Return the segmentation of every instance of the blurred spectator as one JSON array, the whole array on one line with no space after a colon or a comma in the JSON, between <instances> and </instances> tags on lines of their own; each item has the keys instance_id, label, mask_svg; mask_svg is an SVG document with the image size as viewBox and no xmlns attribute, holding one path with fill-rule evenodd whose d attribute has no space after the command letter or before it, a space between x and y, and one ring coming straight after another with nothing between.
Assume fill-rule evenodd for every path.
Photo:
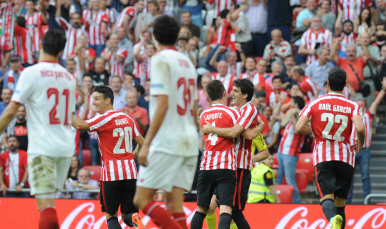
<instances>
[{"instance_id":1,"label":"blurred spectator","mask_svg":"<svg viewBox=\"0 0 386 229\"><path fill-rule=\"evenodd\" d=\"M343 13L341 9L342 8L338 8L338 16L335 25L335 35L338 37L342 38L342 42L340 48L343 52L345 52L348 45L355 45L356 43L357 38L358 28L359 21L358 16L355 16L354 21L347 20L342 23L342 19ZM343 25L343 29L342 31L342 27Z\"/></svg>"},{"instance_id":2,"label":"blurred spectator","mask_svg":"<svg viewBox=\"0 0 386 229\"><path fill-rule=\"evenodd\" d=\"M143 10L145 6L144 5L144 1L142 0L135 0L134 7L130 6L123 9L122 11L118 10L120 13L113 28L113 31L115 31L120 27L124 27L125 30L128 36L131 41L134 41L134 35L132 31L134 29L138 14L142 13Z\"/></svg>"},{"instance_id":3,"label":"blurred spectator","mask_svg":"<svg viewBox=\"0 0 386 229\"><path fill-rule=\"evenodd\" d=\"M217 65L217 73L212 74L212 80L220 80L223 84L225 88L225 90L227 94L228 102L228 106L230 103L231 95L230 95L233 89L233 82L236 78L235 76L230 74L228 71L229 68L227 63L224 61L220 61Z\"/></svg>"},{"instance_id":4,"label":"blurred spectator","mask_svg":"<svg viewBox=\"0 0 386 229\"><path fill-rule=\"evenodd\" d=\"M215 47L216 47L218 39L218 35L221 19L219 16L217 19L215 19L208 30L207 35L206 44L206 48L202 56L205 57L207 57L212 49Z\"/></svg>"},{"instance_id":5,"label":"blurred spectator","mask_svg":"<svg viewBox=\"0 0 386 229\"><path fill-rule=\"evenodd\" d=\"M306 102L312 101L313 99L317 98L320 91L320 87L314 82L312 81L310 77L305 75L305 72L303 68L299 67L295 67L291 70L293 71L293 75L292 76L295 81L300 85L300 90L304 93L305 97L307 100Z\"/></svg>"},{"instance_id":6,"label":"blurred spectator","mask_svg":"<svg viewBox=\"0 0 386 229\"><path fill-rule=\"evenodd\" d=\"M188 50L195 59L198 59L199 52L198 47L198 43L195 38L190 38L188 42Z\"/></svg>"},{"instance_id":7,"label":"blurred spectator","mask_svg":"<svg viewBox=\"0 0 386 229\"><path fill-rule=\"evenodd\" d=\"M256 70L256 62L255 58L251 57L247 57L246 60L246 71L240 75L239 79L243 78L247 78L250 79L252 83L253 83L255 88L255 92L264 90L265 86L265 73L266 67L260 65L266 65L266 61L262 60L259 60L258 67Z\"/></svg>"},{"instance_id":8,"label":"blurred spectator","mask_svg":"<svg viewBox=\"0 0 386 229\"><path fill-rule=\"evenodd\" d=\"M68 58L66 61L66 70L74 77L79 81L82 80L83 73L82 71L78 71L76 68L76 63L74 59L72 58ZM81 59L80 57L79 59ZM83 65L82 63L81 65Z\"/></svg>"},{"instance_id":9,"label":"blurred spectator","mask_svg":"<svg viewBox=\"0 0 386 229\"><path fill-rule=\"evenodd\" d=\"M24 188L26 184L28 177L27 152L22 150L18 150L19 144L17 139L15 136L9 135L7 141L10 150L0 155L0 187L3 197L28 197L28 192L21 192L22 188ZM16 192L7 193L5 189L16 189Z\"/></svg>"},{"instance_id":10,"label":"blurred spectator","mask_svg":"<svg viewBox=\"0 0 386 229\"><path fill-rule=\"evenodd\" d=\"M122 92L123 90L125 94L130 91L134 91L136 90L134 86L135 86L134 80L134 76L131 74L125 74L123 78Z\"/></svg>"},{"instance_id":11,"label":"blurred spectator","mask_svg":"<svg viewBox=\"0 0 386 229\"><path fill-rule=\"evenodd\" d=\"M293 97L293 102L290 110L288 110L285 116L281 121L281 127L285 127L284 133L282 138L280 142L277 154L277 158L279 163L279 173L276 179L276 184L281 184L284 176L288 185L294 186L294 189L292 201L294 203L300 203L300 193L295 180L296 168L299 153L304 142L305 135L295 133L295 129L296 123L299 118L300 111L304 108L305 104L304 100L300 97Z\"/></svg>"},{"instance_id":12,"label":"blurred spectator","mask_svg":"<svg viewBox=\"0 0 386 229\"><path fill-rule=\"evenodd\" d=\"M100 7L102 11L106 14L108 18L108 22L106 28L106 35L111 33L112 31L112 26L116 23L116 19L115 17L116 11L115 9L110 7L110 1L106 0L101 0L101 7Z\"/></svg>"},{"instance_id":13,"label":"blurred spectator","mask_svg":"<svg viewBox=\"0 0 386 229\"><path fill-rule=\"evenodd\" d=\"M74 59L76 63L76 67L77 71L82 73L85 72L89 73L89 70L93 68L93 64L96 57L96 55L95 50L91 48L87 48L87 36L84 34L82 34L78 37L76 45L72 53L69 54L68 59L72 58Z\"/></svg>"},{"instance_id":14,"label":"blurred spectator","mask_svg":"<svg viewBox=\"0 0 386 229\"><path fill-rule=\"evenodd\" d=\"M358 33L359 37L362 33L366 32L370 34L372 36L375 32L375 23L371 21L371 12L370 8L366 8L363 8L359 16L359 20Z\"/></svg>"},{"instance_id":15,"label":"blurred spectator","mask_svg":"<svg viewBox=\"0 0 386 229\"><path fill-rule=\"evenodd\" d=\"M161 16L160 12L159 11L159 5L157 1L153 0L147 3L147 7L148 13L147 15L142 22L141 32L148 31L148 32L152 32L152 28L153 22L157 17Z\"/></svg>"},{"instance_id":16,"label":"blurred spectator","mask_svg":"<svg viewBox=\"0 0 386 229\"><path fill-rule=\"evenodd\" d=\"M145 91L145 93L139 97L138 102L138 106L145 108L148 114L149 114L149 101L150 97L149 93L150 89L150 79L146 80L144 89Z\"/></svg>"},{"instance_id":17,"label":"blurred spectator","mask_svg":"<svg viewBox=\"0 0 386 229\"><path fill-rule=\"evenodd\" d=\"M190 51L190 49L188 41L189 40L186 36L182 36L182 35L178 37L177 42L178 51L182 53L189 58L192 62L194 66L197 66L197 59L195 53Z\"/></svg>"},{"instance_id":18,"label":"blurred spectator","mask_svg":"<svg viewBox=\"0 0 386 229\"><path fill-rule=\"evenodd\" d=\"M210 100L208 96L206 91L206 87L212 80L211 76L209 75L203 75L201 78L201 89L198 89L199 100L198 103L202 108L203 110L204 111L209 108Z\"/></svg>"},{"instance_id":19,"label":"blurred spectator","mask_svg":"<svg viewBox=\"0 0 386 229\"><path fill-rule=\"evenodd\" d=\"M263 57L264 49L268 42L267 31L268 24L267 22L268 18L267 5L267 0L251 0L249 4L244 0L243 0L243 4L248 4L248 8L246 9L245 14L249 21L250 29L252 36L252 40L255 47L255 51L254 56ZM258 18L260 20L255 20Z\"/></svg>"},{"instance_id":20,"label":"blurred spectator","mask_svg":"<svg viewBox=\"0 0 386 229\"><path fill-rule=\"evenodd\" d=\"M321 16L323 29L324 28L332 32L334 32L336 17L335 13L331 10L331 0L322 0L321 4L321 8L318 12L318 15Z\"/></svg>"},{"instance_id":21,"label":"blurred spectator","mask_svg":"<svg viewBox=\"0 0 386 229\"><path fill-rule=\"evenodd\" d=\"M126 114L131 117L134 121L141 135L144 135L145 132L149 123L148 113L146 109L141 107L137 105L138 100L138 96L137 91L129 91L126 95L127 106L120 110L122 112Z\"/></svg>"},{"instance_id":22,"label":"blurred spectator","mask_svg":"<svg viewBox=\"0 0 386 229\"><path fill-rule=\"evenodd\" d=\"M69 14L69 10L71 5L71 1L69 0L48 1L42 0L38 0L38 8L42 8L44 10L48 13L48 21L49 29L61 29L61 25L57 22L56 17L57 11L60 11L61 16L67 21L70 21Z\"/></svg>"},{"instance_id":23,"label":"blurred spectator","mask_svg":"<svg viewBox=\"0 0 386 229\"><path fill-rule=\"evenodd\" d=\"M141 38L140 46L139 44L134 51L134 57L138 64L137 65L137 71L135 77L139 79L141 85L144 85L147 79L150 79L150 75L151 59L155 52L155 47L153 44L149 43L146 44L144 38ZM144 53L140 55L141 48L145 46Z\"/></svg>"},{"instance_id":24,"label":"blurred spectator","mask_svg":"<svg viewBox=\"0 0 386 229\"><path fill-rule=\"evenodd\" d=\"M385 44L386 44L386 32L385 28L386 24L385 21L381 21L381 20L376 23L376 30L375 34L371 37L371 41L375 41L375 43L380 51L382 46Z\"/></svg>"},{"instance_id":25,"label":"blurred spectator","mask_svg":"<svg viewBox=\"0 0 386 229\"><path fill-rule=\"evenodd\" d=\"M284 58L284 68L280 74L279 75L285 83L284 84L285 88L287 88L289 84L292 84L297 83L292 79L291 78L291 70L296 63L294 56L290 55L289 55Z\"/></svg>"},{"instance_id":26,"label":"blurred spectator","mask_svg":"<svg viewBox=\"0 0 386 229\"><path fill-rule=\"evenodd\" d=\"M81 168L78 172L77 181L72 181L67 183L66 188L66 189L71 190L98 190L99 186L98 181L90 179L90 174L88 170ZM70 194L72 200L73 199L97 199L98 193L75 192L74 192ZM58 197L61 198L64 196L60 194L62 193L58 193Z\"/></svg>"},{"instance_id":27,"label":"blurred spectator","mask_svg":"<svg viewBox=\"0 0 386 229\"><path fill-rule=\"evenodd\" d=\"M114 75L111 77L111 81L110 85L112 90L114 94L114 101L113 105L115 110L120 110L124 108L127 104L126 103L126 95L122 89L122 80L120 76Z\"/></svg>"},{"instance_id":28,"label":"blurred spectator","mask_svg":"<svg viewBox=\"0 0 386 229\"><path fill-rule=\"evenodd\" d=\"M78 172L82 167L82 166L77 156L75 154L72 158L67 178L69 178L73 180L77 180L77 176Z\"/></svg>"},{"instance_id":29,"label":"blurred spectator","mask_svg":"<svg viewBox=\"0 0 386 229\"><path fill-rule=\"evenodd\" d=\"M290 5L290 1L286 0L278 0L276 1L267 1L268 5L268 34L272 34L270 33L275 29L277 29L281 31L283 35L283 39L289 42L290 42L291 32L291 26L292 14ZM268 38L268 41L270 41L270 38Z\"/></svg>"},{"instance_id":30,"label":"blurred spectator","mask_svg":"<svg viewBox=\"0 0 386 229\"><path fill-rule=\"evenodd\" d=\"M77 106L79 107L76 113L76 116L84 120L89 119L93 117L93 112L91 108L92 108L93 96L91 96L93 91L93 79L91 75L86 73L83 77L82 86L82 90L77 90L76 96L77 100ZM82 162L82 158L80 158L81 160Z\"/></svg>"},{"instance_id":31,"label":"blurred spectator","mask_svg":"<svg viewBox=\"0 0 386 229\"><path fill-rule=\"evenodd\" d=\"M111 66L110 71L110 75L117 75L121 77L122 78L124 74L125 70L125 58L126 60L128 54L128 50L126 50L123 48L118 47L119 39L117 34L111 34L109 41L109 46L105 49L103 51L101 57L107 61L109 61Z\"/></svg>"},{"instance_id":32,"label":"blurred spectator","mask_svg":"<svg viewBox=\"0 0 386 229\"><path fill-rule=\"evenodd\" d=\"M276 118L272 117L273 111L271 107L269 106L264 106L262 114L269 122L270 131L269 134L265 139L269 152L276 153L276 151L275 146L279 137L280 129L280 124L277 120L276 122Z\"/></svg>"},{"instance_id":33,"label":"blurred spectator","mask_svg":"<svg viewBox=\"0 0 386 229\"><path fill-rule=\"evenodd\" d=\"M282 89L282 80L279 76L275 76L272 78L272 82L273 90L269 92L270 93L266 95L266 102L265 100L266 105L268 105L272 107L275 107L277 104L279 100L280 95L283 95L288 96L288 92L287 91Z\"/></svg>"},{"instance_id":34,"label":"blurred spectator","mask_svg":"<svg viewBox=\"0 0 386 229\"><path fill-rule=\"evenodd\" d=\"M305 71L305 75L311 77L311 79L320 87L318 88L323 88L324 84L327 80L329 71L334 67L332 63L329 62L330 53L328 48L324 47L320 47L316 50L316 54L318 57L317 61L315 61L309 65L307 67ZM322 92L321 90L319 94L324 95L323 90Z\"/></svg>"},{"instance_id":35,"label":"blurred spectator","mask_svg":"<svg viewBox=\"0 0 386 229\"><path fill-rule=\"evenodd\" d=\"M23 0L13 0L14 5L13 8L13 9L15 13L15 17L21 16L25 16L23 15L27 14L27 8L26 10L24 3L26 2Z\"/></svg>"},{"instance_id":36,"label":"blurred spectator","mask_svg":"<svg viewBox=\"0 0 386 229\"><path fill-rule=\"evenodd\" d=\"M134 45L133 49L134 61L134 67L133 74L138 82L137 81L135 82L140 83L140 78L137 77L144 71L139 67L139 64L135 57L135 52L139 47L139 55L144 55L145 49L145 45L151 43L152 41L151 35L149 32L145 31L140 36L140 42Z\"/></svg>"},{"instance_id":37,"label":"blurred spectator","mask_svg":"<svg viewBox=\"0 0 386 229\"><path fill-rule=\"evenodd\" d=\"M234 0L208 0L208 2L207 3L213 6L214 10L213 14L213 18L215 19L220 15L221 11L226 10L224 9L229 10L231 7L232 2L234 4L238 1Z\"/></svg>"},{"instance_id":38,"label":"blurred spectator","mask_svg":"<svg viewBox=\"0 0 386 229\"><path fill-rule=\"evenodd\" d=\"M0 115L1 115L10 102L11 100L12 94L12 90L8 88L3 88L2 91L1 96L2 102L0 102Z\"/></svg>"},{"instance_id":39,"label":"blurred spectator","mask_svg":"<svg viewBox=\"0 0 386 229\"><path fill-rule=\"evenodd\" d=\"M272 41L268 44L265 46L263 58L268 62L271 67L274 63L282 64L286 56L291 55L292 51L292 48L289 42L282 39L282 33L279 29L276 29L272 30L271 35Z\"/></svg>"},{"instance_id":40,"label":"blurred spectator","mask_svg":"<svg viewBox=\"0 0 386 229\"><path fill-rule=\"evenodd\" d=\"M255 167L253 169L251 173L251 183L248 194L248 198L247 203L281 203L275 187L275 177L273 172L272 167L274 160L273 156L271 153L268 158L264 160Z\"/></svg>"},{"instance_id":41,"label":"blurred spectator","mask_svg":"<svg viewBox=\"0 0 386 229\"><path fill-rule=\"evenodd\" d=\"M306 31L303 35L301 39L301 43L298 50L299 54L306 55L308 55L306 63L309 64L313 63L317 60L316 51L319 47L329 47L332 42L332 36L333 38L332 32L322 27L322 22L321 17L316 15L312 19L312 28Z\"/></svg>"},{"instance_id":42,"label":"blurred spectator","mask_svg":"<svg viewBox=\"0 0 386 229\"><path fill-rule=\"evenodd\" d=\"M203 24L202 12L201 11L203 8L203 4L202 0L183 0L181 1L182 5L182 11L189 11L191 14L191 22L200 28L202 28Z\"/></svg>"},{"instance_id":43,"label":"blurred spectator","mask_svg":"<svg viewBox=\"0 0 386 229\"><path fill-rule=\"evenodd\" d=\"M101 0L90 0L90 9L83 10L82 18L82 22L85 26L88 33L88 41L89 47L95 50L97 57L100 57L103 50L104 50L105 46L106 39L105 35L107 34L107 26L109 22L108 16L105 12L101 10Z\"/></svg>"},{"instance_id":44,"label":"blurred spectator","mask_svg":"<svg viewBox=\"0 0 386 229\"><path fill-rule=\"evenodd\" d=\"M127 56L124 62L125 69L125 73L127 69L128 71L126 72L132 72L133 68L132 63L133 63L134 55L130 50L133 50L133 44L131 40L126 36L126 32L124 28L123 27L119 27L116 31L119 40L118 47L128 51L127 54Z\"/></svg>"},{"instance_id":45,"label":"blurred spectator","mask_svg":"<svg viewBox=\"0 0 386 229\"><path fill-rule=\"evenodd\" d=\"M34 64L33 48L33 44L32 35L26 27L26 21L24 17L17 17L16 20L17 25L15 25L14 36L14 44L15 42L14 48L15 54L21 57L22 66L24 67L28 67Z\"/></svg>"},{"instance_id":46,"label":"blurred spectator","mask_svg":"<svg viewBox=\"0 0 386 229\"><path fill-rule=\"evenodd\" d=\"M241 46L240 44L236 44L237 49L238 53L234 51L230 50L226 51L225 54L226 61L228 65L228 72L232 75L239 77L241 74L245 64L245 56L242 51ZM220 47L216 53L213 56L210 61L210 64L213 68L217 68L217 64L216 60L218 55L224 48ZM239 54L241 58L241 62L238 62L238 58L237 55Z\"/></svg>"},{"instance_id":47,"label":"blurred spectator","mask_svg":"<svg viewBox=\"0 0 386 229\"><path fill-rule=\"evenodd\" d=\"M12 90L10 91L14 91L17 85L21 73L24 69L21 65L21 60L20 56L16 55L13 55L10 59L10 69L6 74L4 77L3 84L3 89L6 88L8 88Z\"/></svg>"},{"instance_id":48,"label":"blurred spectator","mask_svg":"<svg viewBox=\"0 0 386 229\"><path fill-rule=\"evenodd\" d=\"M317 12L316 10L317 4L316 0L307 0L306 3L306 9L302 10L298 15L296 19L296 28L305 27L304 31L311 26L311 19L315 16ZM302 41L302 39L298 39L295 43L296 47L295 46L296 56L296 64L300 65L301 64L306 62L306 60L307 56L305 55L300 54L299 51L298 51ZM321 24L321 23L322 22L318 23Z\"/></svg>"},{"instance_id":49,"label":"blurred spectator","mask_svg":"<svg viewBox=\"0 0 386 229\"><path fill-rule=\"evenodd\" d=\"M165 9L166 7L166 0L157 0L159 5L159 11L161 15L167 15L171 17L174 17L173 12Z\"/></svg>"},{"instance_id":50,"label":"blurred spectator","mask_svg":"<svg viewBox=\"0 0 386 229\"><path fill-rule=\"evenodd\" d=\"M81 15L82 13L82 7L81 0L71 0L71 5L69 11L70 17L75 13L77 13Z\"/></svg>"},{"instance_id":51,"label":"blurred spectator","mask_svg":"<svg viewBox=\"0 0 386 229\"><path fill-rule=\"evenodd\" d=\"M198 42L200 39L201 32L200 27L192 23L192 16L190 11L182 11L181 16L182 26L186 26L190 31L192 33L192 37Z\"/></svg>"},{"instance_id":52,"label":"blurred spectator","mask_svg":"<svg viewBox=\"0 0 386 229\"><path fill-rule=\"evenodd\" d=\"M343 16L342 21L344 21L349 20L354 21L355 14L356 15L360 15L362 10L366 7L370 7L373 5L373 1L369 0L363 0L359 1L353 0L346 0L344 1L340 0L339 3L339 7L341 8L343 12ZM371 21L371 16L370 19Z\"/></svg>"},{"instance_id":53,"label":"blurred spectator","mask_svg":"<svg viewBox=\"0 0 386 229\"><path fill-rule=\"evenodd\" d=\"M258 109L258 113L261 114L263 113L263 109L264 109L266 105L265 102L266 98L266 94L265 91L257 91L254 96L252 100L251 101L252 104Z\"/></svg>"},{"instance_id":54,"label":"blurred spectator","mask_svg":"<svg viewBox=\"0 0 386 229\"><path fill-rule=\"evenodd\" d=\"M385 0L375 0L377 9L374 10L374 13L372 17L372 22L375 23L376 23L381 20L384 21L386 21L386 5Z\"/></svg>"},{"instance_id":55,"label":"blurred spectator","mask_svg":"<svg viewBox=\"0 0 386 229\"><path fill-rule=\"evenodd\" d=\"M381 57L380 58L380 62L377 68L380 76L386 76L386 45L383 45L380 52Z\"/></svg>"},{"instance_id":56,"label":"blurred spectator","mask_svg":"<svg viewBox=\"0 0 386 229\"><path fill-rule=\"evenodd\" d=\"M101 57L95 59L95 68L89 70L89 73L92 77L92 84L93 86L104 85L108 85L109 79L109 75L108 70L107 72L105 68L106 64L106 60Z\"/></svg>"},{"instance_id":57,"label":"blurred spectator","mask_svg":"<svg viewBox=\"0 0 386 229\"><path fill-rule=\"evenodd\" d=\"M143 86L138 84L134 85L135 90L137 91L138 97L139 97L145 94L145 90Z\"/></svg>"},{"instance_id":58,"label":"blurred spectator","mask_svg":"<svg viewBox=\"0 0 386 229\"><path fill-rule=\"evenodd\" d=\"M26 110L25 106L20 106L17 112L16 117L15 119L11 121L4 133L2 142L5 148L10 149L10 145L8 144L8 140L7 136L15 136L17 139L19 144L18 149L25 151L27 151L28 147L28 133L26 115Z\"/></svg>"}]
</instances>

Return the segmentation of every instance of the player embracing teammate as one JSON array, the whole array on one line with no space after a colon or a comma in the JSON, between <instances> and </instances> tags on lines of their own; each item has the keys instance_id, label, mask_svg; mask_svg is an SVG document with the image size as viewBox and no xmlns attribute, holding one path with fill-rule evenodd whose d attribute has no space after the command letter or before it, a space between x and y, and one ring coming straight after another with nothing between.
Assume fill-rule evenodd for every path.
<instances>
[{"instance_id":1,"label":"player embracing teammate","mask_svg":"<svg viewBox=\"0 0 386 229\"><path fill-rule=\"evenodd\" d=\"M365 135L365 130L362 119L362 110L358 103L352 101L344 97L342 93L346 84L346 74L344 70L339 67L334 67L329 73L327 84L329 88L329 93L310 102L304 107L300 114L300 118L296 125L296 131L301 134L315 135L315 146L313 152L313 157L317 189L320 198L320 202L324 215L330 222L332 229L344 229L346 220L345 213L345 203L351 187L353 175L353 168L355 164L355 152L360 152L363 147ZM358 137L354 146L350 145L350 138L353 126L354 125ZM306 124L311 121L311 130Z\"/></svg>"}]
</instances>

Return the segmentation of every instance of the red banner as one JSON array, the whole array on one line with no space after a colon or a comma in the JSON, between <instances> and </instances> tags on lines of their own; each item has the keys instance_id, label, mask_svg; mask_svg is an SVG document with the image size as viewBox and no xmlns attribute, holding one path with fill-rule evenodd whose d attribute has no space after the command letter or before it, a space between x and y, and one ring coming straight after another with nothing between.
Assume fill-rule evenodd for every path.
<instances>
[{"instance_id":1,"label":"red banner","mask_svg":"<svg viewBox=\"0 0 386 229\"><path fill-rule=\"evenodd\" d=\"M329 224L324 217L320 205L271 204L248 204L244 213L252 229L330 229ZM92 229L107 228L104 213L101 212L99 201L94 200L90 201L84 200L59 200L56 201L59 220L61 225L61 229ZM0 198L0 228L38 228L39 214L34 199ZM355 229L386 228L386 207L369 205L360 206L351 205L346 207L346 212L347 218L346 229ZM187 222L189 226L196 207L196 203L184 203L184 210L187 216ZM158 228L148 217L141 213L144 222L148 229L154 229ZM122 228L129 228L119 218Z\"/></svg>"}]
</instances>

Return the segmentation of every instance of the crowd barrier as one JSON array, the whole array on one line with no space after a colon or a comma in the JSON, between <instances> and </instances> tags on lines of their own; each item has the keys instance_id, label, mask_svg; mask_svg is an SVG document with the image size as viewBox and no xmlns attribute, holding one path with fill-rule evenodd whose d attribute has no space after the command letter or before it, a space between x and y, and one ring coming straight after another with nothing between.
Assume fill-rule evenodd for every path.
<instances>
[{"instance_id":1,"label":"crowd barrier","mask_svg":"<svg viewBox=\"0 0 386 229\"><path fill-rule=\"evenodd\" d=\"M247 204L245 215L252 229L329 229L329 223L325 219L319 205L279 204ZM95 200L68 200L60 199L56 201L59 220L62 229L92 229L107 228L104 213L101 212L99 201ZM39 214L37 209L35 200L31 198L24 199L20 198L0 198L0 228L8 229L29 228L38 228ZM386 207L371 205L351 205L346 207L347 222L346 229L371 229L386 228ZM187 216L187 222L189 226L196 207L196 203L185 202L184 205L184 210ZM141 212L142 218L148 229L154 229L158 228L150 219ZM129 228L119 218L122 228Z\"/></svg>"}]
</instances>

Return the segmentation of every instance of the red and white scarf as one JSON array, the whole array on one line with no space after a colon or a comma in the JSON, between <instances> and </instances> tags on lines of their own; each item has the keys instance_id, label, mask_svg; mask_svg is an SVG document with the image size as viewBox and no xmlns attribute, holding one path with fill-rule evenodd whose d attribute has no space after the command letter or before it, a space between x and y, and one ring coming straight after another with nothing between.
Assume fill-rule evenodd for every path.
<instances>
[{"instance_id":1,"label":"red and white scarf","mask_svg":"<svg viewBox=\"0 0 386 229\"><path fill-rule=\"evenodd\" d=\"M14 23L15 17L13 17L13 13L12 4L8 2L7 1L6 5L0 8L0 16L2 19L2 35L0 35L0 48L3 52L7 52L11 50L12 50L13 46L12 43L14 35Z\"/></svg>"}]
</instances>

